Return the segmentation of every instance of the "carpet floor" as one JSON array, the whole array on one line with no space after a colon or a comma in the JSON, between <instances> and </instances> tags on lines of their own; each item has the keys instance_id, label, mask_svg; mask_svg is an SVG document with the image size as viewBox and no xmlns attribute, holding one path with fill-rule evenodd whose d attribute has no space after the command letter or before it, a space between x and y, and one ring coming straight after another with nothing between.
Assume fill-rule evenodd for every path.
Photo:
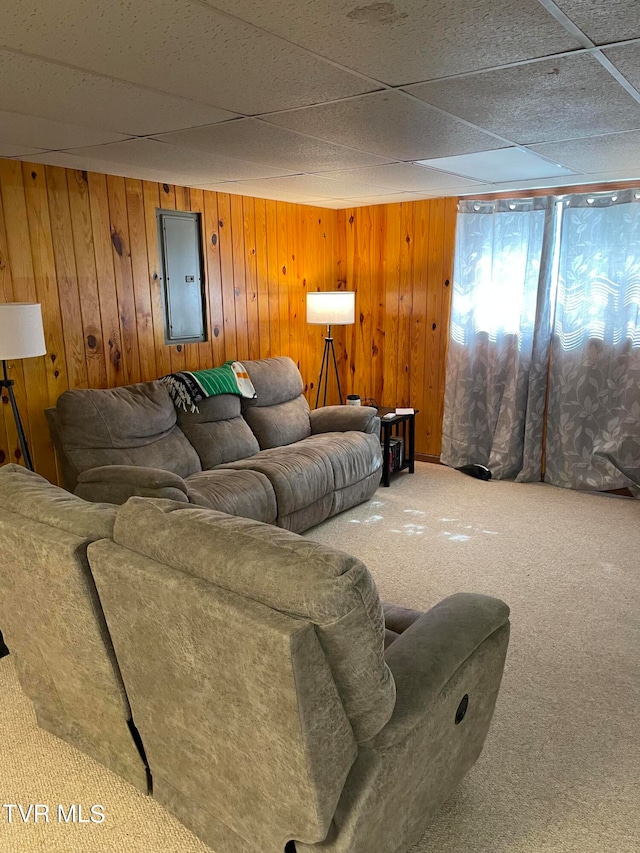
<instances>
[{"instance_id":1,"label":"carpet floor","mask_svg":"<svg viewBox=\"0 0 640 853\"><path fill-rule=\"evenodd\" d=\"M446 468L418 463L415 476L403 474L370 501L307 532L308 537L358 555L371 569L383 599L424 610L445 596L464 589L502 597L512 608L512 636L501 693L484 754L411 853L636 853L640 848L640 740L638 733L640 693L640 503L634 500L567 491L544 485L478 481ZM37 728L31 708L18 686L10 656L0 661L0 853L207 853L207 848L155 803L83 755ZM82 804L86 814L92 804L104 805L105 819L102 824L27 823L7 821L6 803Z\"/></svg>"}]
</instances>

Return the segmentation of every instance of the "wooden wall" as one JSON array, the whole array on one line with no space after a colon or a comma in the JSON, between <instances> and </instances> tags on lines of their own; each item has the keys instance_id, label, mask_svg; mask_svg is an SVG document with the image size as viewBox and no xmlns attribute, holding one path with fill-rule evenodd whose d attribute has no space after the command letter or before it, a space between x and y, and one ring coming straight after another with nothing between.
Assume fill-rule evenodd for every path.
<instances>
[{"instance_id":1,"label":"wooden wall","mask_svg":"<svg viewBox=\"0 0 640 853\"><path fill-rule=\"evenodd\" d=\"M9 363L10 371L37 470L54 482L58 477L44 412L67 387L108 387L153 379L171 371L219 365L229 358L247 359L289 354L300 367L313 406L325 330L305 321L305 290L355 289L357 321L353 327L334 327L343 393L358 393L383 405L412 405L421 410L417 420L417 451L435 456L439 455L456 199L442 199L338 211L230 195L2 159L0 163L0 301L33 301L42 303L48 356ZM156 208L197 211L202 214L205 264L208 338L204 344L165 345L156 226ZM6 393L0 407L0 462L21 461L17 437ZM327 402L338 401L333 384Z\"/></svg>"},{"instance_id":2,"label":"wooden wall","mask_svg":"<svg viewBox=\"0 0 640 853\"><path fill-rule=\"evenodd\" d=\"M170 371L219 365L229 358L248 359L287 354L297 361L312 398L322 352L325 330L305 323L305 289L328 290L338 288L337 211L210 192L7 160L0 160L0 301L34 301L42 304L48 355L10 363L10 372L37 471L55 482L56 468L44 412L66 388L112 386L154 379ZM200 211L203 221L208 333L206 343L165 346L158 262L156 208ZM8 398L3 394L0 427L0 462L20 461L20 452Z\"/></svg>"},{"instance_id":3,"label":"wooden wall","mask_svg":"<svg viewBox=\"0 0 640 853\"><path fill-rule=\"evenodd\" d=\"M421 411L416 419L416 448L419 453L437 457L440 452L454 245L457 199L449 198L339 210L340 264L341 275L350 289L356 289L356 325L347 329L347 393L357 393L386 406L413 406Z\"/></svg>"}]
</instances>

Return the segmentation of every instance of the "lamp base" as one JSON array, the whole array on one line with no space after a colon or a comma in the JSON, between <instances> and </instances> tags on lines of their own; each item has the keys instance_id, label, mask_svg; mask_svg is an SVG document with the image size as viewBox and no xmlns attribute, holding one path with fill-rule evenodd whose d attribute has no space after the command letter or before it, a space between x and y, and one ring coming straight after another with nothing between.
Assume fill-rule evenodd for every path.
<instances>
[{"instance_id":1,"label":"lamp base","mask_svg":"<svg viewBox=\"0 0 640 853\"><path fill-rule=\"evenodd\" d=\"M3 360L3 378L0 382L0 389L6 388L7 390L13 413L17 431L19 444L25 465L29 470L34 470L33 464L23 426L13 391L14 381L8 378L7 367L6 360Z\"/></svg>"},{"instance_id":2,"label":"lamp base","mask_svg":"<svg viewBox=\"0 0 640 853\"><path fill-rule=\"evenodd\" d=\"M334 345L334 340L331 334L331 326L328 326L325 341L321 366L319 377L315 404L315 408L318 408L319 401L322 390L322 385L324 381L324 387L323 406L326 406L328 382L330 369L329 364L332 359L336 380L340 405L343 403L337 362Z\"/></svg>"}]
</instances>

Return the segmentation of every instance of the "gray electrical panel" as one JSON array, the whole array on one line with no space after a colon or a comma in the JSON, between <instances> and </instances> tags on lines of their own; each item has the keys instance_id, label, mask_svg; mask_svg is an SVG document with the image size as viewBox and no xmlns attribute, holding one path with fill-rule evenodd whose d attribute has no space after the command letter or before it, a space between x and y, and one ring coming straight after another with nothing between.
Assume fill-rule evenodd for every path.
<instances>
[{"instance_id":1,"label":"gray electrical panel","mask_svg":"<svg viewBox=\"0 0 640 853\"><path fill-rule=\"evenodd\" d=\"M202 267L201 234L200 214L167 210L157 210L157 215L164 304L165 328L165 341L169 344L206 341L205 307Z\"/></svg>"}]
</instances>

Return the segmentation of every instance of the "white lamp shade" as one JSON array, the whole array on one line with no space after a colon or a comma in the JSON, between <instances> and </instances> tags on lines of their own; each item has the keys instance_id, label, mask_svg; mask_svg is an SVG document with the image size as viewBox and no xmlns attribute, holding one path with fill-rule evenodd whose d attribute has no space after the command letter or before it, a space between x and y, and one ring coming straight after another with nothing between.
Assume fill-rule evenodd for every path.
<instances>
[{"instance_id":1,"label":"white lamp shade","mask_svg":"<svg viewBox=\"0 0 640 853\"><path fill-rule=\"evenodd\" d=\"M334 325L347 325L355 323L355 293L351 291L332 291L330 292L307 292L307 322L311 324Z\"/></svg>"},{"instance_id":2,"label":"white lamp shade","mask_svg":"<svg viewBox=\"0 0 640 853\"><path fill-rule=\"evenodd\" d=\"M36 303L2 303L0 307L0 360L12 360L40 356L46 354L46 348L42 318L41 305Z\"/></svg>"}]
</instances>

